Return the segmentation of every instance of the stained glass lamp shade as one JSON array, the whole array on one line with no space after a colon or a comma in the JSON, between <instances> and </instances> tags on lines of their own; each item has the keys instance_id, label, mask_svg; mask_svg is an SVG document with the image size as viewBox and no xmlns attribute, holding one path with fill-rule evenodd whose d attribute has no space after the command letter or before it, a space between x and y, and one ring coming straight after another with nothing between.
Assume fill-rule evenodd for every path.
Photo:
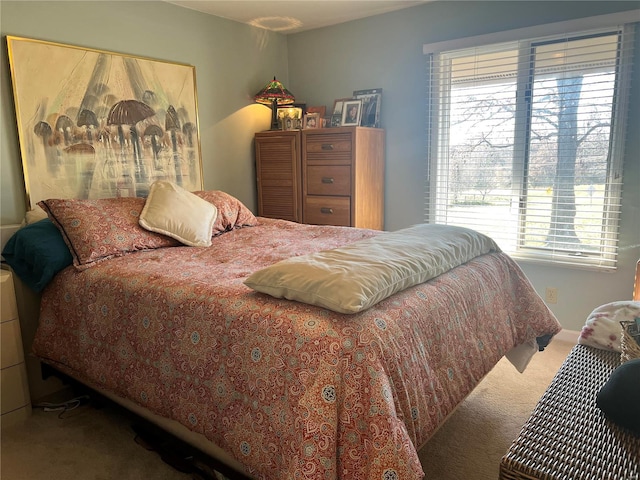
<instances>
[{"instance_id":1,"label":"stained glass lamp shade","mask_svg":"<svg viewBox=\"0 0 640 480\"><path fill-rule=\"evenodd\" d=\"M277 111L277 106L295 103L295 97L283 86L283 84L274 77L272 81L271 81L253 97L256 102L271 106L272 110L272 115L271 130L278 130Z\"/></svg>"}]
</instances>

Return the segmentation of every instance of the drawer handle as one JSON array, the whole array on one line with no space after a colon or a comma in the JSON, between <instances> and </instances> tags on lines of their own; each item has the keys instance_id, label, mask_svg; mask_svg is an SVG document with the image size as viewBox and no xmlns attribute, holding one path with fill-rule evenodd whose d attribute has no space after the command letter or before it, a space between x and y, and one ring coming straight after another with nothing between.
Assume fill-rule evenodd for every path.
<instances>
[{"instance_id":1,"label":"drawer handle","mask_svg":"<svg viewBox=\"0 0 640 480\"><path fill-rule=\"evenodd\" d=\"M334 148L333 144L322 144L322 150L333 150Z\"/></svg>"},{"instance_id":2,"label":"drawer handle","mask_svg":"<svg viewBox=\"0 0 640 480\"><path fill-rule=\"evenodd\" d=\"M322 177L322 180L321 180L323 184L333 184L334 182L334 178L330 177Z\"/></svg>"},{"instance_id":3,"label":"drawer handle","mask_svg":"<svg viewBox=\"0 0 640 480\"><path fill-rule=\"evenodd\" d=\"M326 214L333 214L333 208L323 207L320 209L321 213Z\"/></svg>"}]
</instances>

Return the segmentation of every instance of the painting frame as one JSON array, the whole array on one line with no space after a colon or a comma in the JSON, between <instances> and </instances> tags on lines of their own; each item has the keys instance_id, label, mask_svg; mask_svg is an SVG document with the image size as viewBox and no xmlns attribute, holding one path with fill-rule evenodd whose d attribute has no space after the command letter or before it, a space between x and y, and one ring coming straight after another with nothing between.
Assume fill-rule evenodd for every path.
<instances>
[{"instance_id":1,"label":"painting frame","mask_svg":"<svg viewBox=\"0 0 640 480\"><path fill-rule=\"evenodd\" d=\"M363 103L361 99L356 100L352 99L344 102L342 111L341 126L359 126L360 124ZM353 109L355 109L355 115L353 115Z\"/></svg>"},{"instance_id":2,"label":"painting frame","mask_svg":"<svg viewBox=\"0 0 640 480\"><path fill-rule=\"evenodd\" d=\"M372 88L374 89L360 90L353 91L353 98L362 99L363 103L363 109L361 117L361 126L367 127L380 128L381 123L380 118L382 98L382 88Z\"/></svg>"},{"instance_id":3,"label":"painting frame","mask_svg":"<svg viewBox=\"0 0 640 480\"><path fill-rule=\"evenodd\" d=\"M195 67L191 65L103 50L16 36L6 36L11 81L28 210L35 208L38 201L50 198L92 199L125 196L146 197L153 182L160 179L172 181L190 191L203 190L203 176L199 126Z\"/></svg>"}]
</instances>

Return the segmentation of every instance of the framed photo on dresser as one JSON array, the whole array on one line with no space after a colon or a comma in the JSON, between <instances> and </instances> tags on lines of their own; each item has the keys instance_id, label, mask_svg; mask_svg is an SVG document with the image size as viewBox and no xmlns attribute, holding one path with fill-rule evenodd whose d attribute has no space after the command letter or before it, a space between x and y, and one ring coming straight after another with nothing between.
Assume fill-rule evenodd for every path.
<instances>
[{"instance_id":1,"label":"framed photo on dresser","mask_svg":"<svg viewBox=\"0 0 640 480\"><path fill-rule=\"evenodd\" d=\"M362 100L349 100L344 102L342 113L342 117L341 126L359 126L362 112Z\"/></svg>"},{"instance_id":2,"label":"framed photo on dresser","mask_svg":"<svg viewBox=\"0 0 640 480\"><path fill-rule=\"evenodd\" d=\"M353 91L353 97L357 99L361 99L363 104L362 108L362 112L360 125L368 127L380 128L380 117L382 94L382 88L375 88L373 89Z\"/></svg>"},{"instance_id":3,"label":"framed photo on dresser","mask_svg":"<svg viewBox=\"0 0 640 480\"><path fill-rule=\"evenodd\" d=\"M304 118L303 128L308 129L312 129L321 128L321 119L319 113L315 112L311 112L306 114Z\"/></svg>"}]
</instances>

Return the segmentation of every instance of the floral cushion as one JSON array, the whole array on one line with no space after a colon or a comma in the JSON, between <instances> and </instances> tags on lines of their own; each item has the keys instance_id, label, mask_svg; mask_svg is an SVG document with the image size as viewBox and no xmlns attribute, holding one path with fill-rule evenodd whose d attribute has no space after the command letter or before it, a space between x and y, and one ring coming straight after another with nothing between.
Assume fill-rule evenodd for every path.
<instances>
[{"instance_id":1,"label":"floral cushion","mask_svg":"<svg viewBox=\"0 0 640 480\"><path fill-rule=\"evenodd\" d=\"M197 191L192 192L217 207L218 213L216 220L213 226L212 233L214 236L239 227L248 226L254 226L259 223L254 215L240 200L225 192L216 190L210 191Z\"/></svg>"},{"instance_id":2,"label":"floral cushion","mask_svg":"<svg viewBox=\"0 0 640 480\"><path fill-rule=\"evenodd\" d=\"M578 343L606 350L621 352L621 340L622 332L621 321L633 321L636 317L640 317L640 301L618 301L602 305L596 308L588 317L578 339Z\"/></svg>"},{"instance_id":3,"label":"floral cushion","mask_svg":"<svg viewBox=\"0 0 640 480\"><path fill-rule=\"evenodd\" d=\"M38 203L47 213L52 222L58 227L72 255L74 267L83 270L101 261L117 256L121 256L134 251L176 246L181 243L170 237L146 230L139 225L139 217L145 205L145 198L122 197L93 200L63 199L48 199Z\"/></svg>"}]
</instances>

